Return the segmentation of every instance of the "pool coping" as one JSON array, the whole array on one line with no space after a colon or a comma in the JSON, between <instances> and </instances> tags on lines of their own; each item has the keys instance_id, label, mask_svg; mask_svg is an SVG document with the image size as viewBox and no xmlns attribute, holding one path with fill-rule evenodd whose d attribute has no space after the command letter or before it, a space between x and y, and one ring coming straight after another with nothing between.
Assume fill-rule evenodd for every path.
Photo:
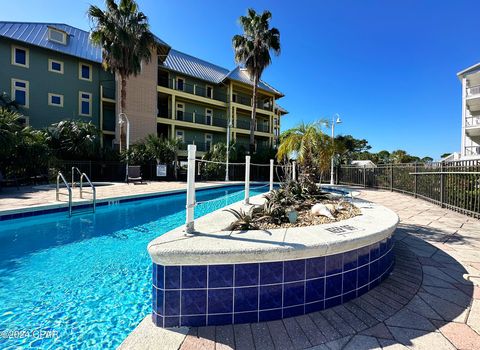
<instances>
[{"instance_id":1,"label":"pool coping","mask_svg":"<svg viewBox=\"0 0 480 350\"><path fill-rule=\"evenodd\" d=\"M354 203L360 208L362 215L336 222L320 225L262 230L235 231L223 229L234 220L232 215L221 210L217 210L195 220L195 233L187 235L182 225L152 240L148 245L148 251L153 263L160 265L204 265L250 263L255 262L273 262L283 260L292 260L331 255L366 246L377 242L391 235L399 223L399 218L396 213L389 209L374 203L354 199ZM246 205L241 202L237 202L223 208L231 208L247 210L252 205ZM263 204L264 199L262 194L251 198L251 203L255 205ZM338 227L343 227L339 232Z\"/></svg>"},{"instance_id":2,"label":"pool coping","mask_svg":"<svg viewBox=\"0 0 480 350\"><path fill-rule=\"evenodd\" d=\"M68 210L68 202L60 202L53 204L38 205L5 210L0 210L0 222L21 218L69 211ZM150 193L143 193L120 196L105 197L97 200L96 207L123 203L145 199L153 199L168 195L177 194L186 192L186 182L185 184L185 188L152 192ZM222 187L237 186L244 183L240 181L231 181L227 183L217 183L209 185L203 185L196 190L199 191ZM72 208L77 209L85 209L91 207L91 200L87 199L81 199L72 202ZM251 182L252 185L261 184L266 184L266 182Z\"/></svg>"}]
</instances>

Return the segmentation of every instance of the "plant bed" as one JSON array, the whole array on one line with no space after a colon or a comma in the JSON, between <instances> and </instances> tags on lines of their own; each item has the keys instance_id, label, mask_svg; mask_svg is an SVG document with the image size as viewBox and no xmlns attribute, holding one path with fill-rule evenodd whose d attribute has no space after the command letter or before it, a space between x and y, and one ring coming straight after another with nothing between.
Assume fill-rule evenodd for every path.
<instances>
[{"instance_id":1,"label":"plant bed","mask_svg":"<svg viewBox=\"0 0 480 350\"><path fill-rule=\"evenodd\" d=\"M324 191L315 184L304 182L291 182L283 185L278 189L272 191L264 196L265 202L261 205L252 206L248 211L241 209L237 210L232 208L224 210L234 215L235 219L225 230L249 230L300 227L331 223L352 218L361 214L361 210L353 204L336 195Z\"/></svg>"}]
</instances>

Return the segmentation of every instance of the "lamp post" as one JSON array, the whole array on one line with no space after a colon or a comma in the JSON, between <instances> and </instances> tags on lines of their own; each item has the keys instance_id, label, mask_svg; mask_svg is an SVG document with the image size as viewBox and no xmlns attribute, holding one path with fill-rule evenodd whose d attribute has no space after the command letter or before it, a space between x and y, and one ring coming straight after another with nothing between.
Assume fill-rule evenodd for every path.
<instances>
[{"instance_id":1,"label":"lamp post","mask_svg":"<svg viewBox=\"0 0 480 350\"><path fill-rule=\"evenodd\" d=\"M332 147L331 167L330 185L334 185L334 157L335 153L334 144L334 134L335 124L341 124L342 122L338 113L332 117L331 129ZM335 118L336 116L336 120Z\"/></svg>"},{"instance_id":2,"label":"lamp post","mask_svg":"<svg viewBox=\"0 0 480 350\"><path fill-rule=\"evenodd\" d=\"M126 181L128 181L128 153L130 142L130 123L128 118L126 114L124 113L120 113L118 119L118 123L121 129L124 124L126 123L126 152L127 150L126 159ZM122 139L120 134L120 151L121 149L121 139Z\"/></svg>"}]
</instances>

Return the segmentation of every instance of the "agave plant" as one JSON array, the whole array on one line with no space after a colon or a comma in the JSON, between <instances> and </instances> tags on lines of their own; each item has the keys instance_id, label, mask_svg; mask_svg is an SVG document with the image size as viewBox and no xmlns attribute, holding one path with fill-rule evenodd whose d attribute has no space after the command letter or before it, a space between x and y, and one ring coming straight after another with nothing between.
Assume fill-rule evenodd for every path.
<instances>
[{"instance_id":1,"label":"agave plant","mask_svg":"<svg viewBox=\"0 0 480 350\"><path fill-rule=\"evenodd\" d=\"M257 206L252 206L247 212L241 209L237 210L231 208L222 210L232 214L237 219L229 225L228 230L252 230L259 229L258 222L266 218L263 215L262 208Z\"/></svg>"}]
</instances>

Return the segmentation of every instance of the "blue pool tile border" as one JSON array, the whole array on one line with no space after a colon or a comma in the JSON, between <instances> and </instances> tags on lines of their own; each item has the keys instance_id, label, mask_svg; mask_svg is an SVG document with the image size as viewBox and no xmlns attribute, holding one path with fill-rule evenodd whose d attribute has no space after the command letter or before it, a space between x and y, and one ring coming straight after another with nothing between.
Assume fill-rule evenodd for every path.
<instances>
[{"instance_id":1,"label":"blue pool tile border","mask_svg":"<svg viewBox=\"0 0 480 350\"><path fill-rule=\"evenodd\" d=\"M148 194L127 198L111 198L101 199L96 203L96 207L100 207L110 205L111 202L118 204L143 200L154 199L162 197L181 194L186 192L186 190L174 190L167 192L163 192L155 194ZM61 206L63 207L50 208L46 209L26 211L15 213L0 215L0 222L22 218L64 212L68 212L68 206ZM234 187L238 187L238 185L227 185L225 186L216 186L196 189L196 191L201 191L212 190L220 188L225 189ZM86 209L91 208L92 204L82 204L76 205L74 204L72 208L76 210L81 209ZM252 185L251 190L256 188Z\"/></svg>"},{"instance_id":2,"label":"blue pool tile border","mask_svg":"<svg viewBox=\"0 0 480 350\"><path fill-rule=\"evenodd\" d=\"M338 254L315 258L259 263L227 264L220 265L168 266L153 264L152 310L152 321L159 327L202 326L263 322L301 315L336 306L358 297L378 285L390 274L394 267L393 238L389 237L368 246Z\"/></svg>"}]
</instances>

